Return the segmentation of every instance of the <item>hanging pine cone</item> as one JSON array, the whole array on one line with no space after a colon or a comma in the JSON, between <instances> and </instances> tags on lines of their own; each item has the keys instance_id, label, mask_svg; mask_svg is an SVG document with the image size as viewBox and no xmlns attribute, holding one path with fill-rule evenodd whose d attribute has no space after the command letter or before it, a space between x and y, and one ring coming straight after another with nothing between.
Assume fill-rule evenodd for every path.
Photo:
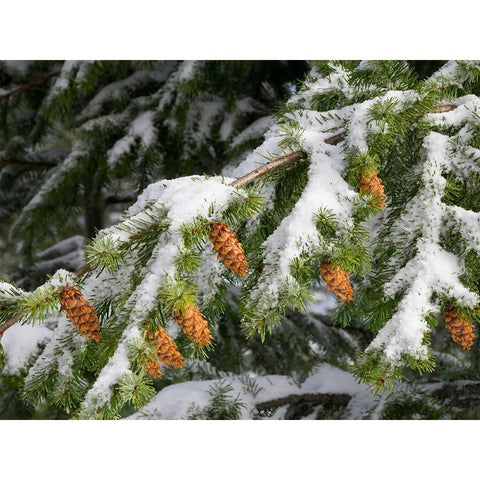
<instances>
[{"instance_id":1,"label":"hanging pine cone","mask_svg":"<svg viewBox=\"0 0 480 480\"><path fill-rule=\"evenodd\" d=\"M163 372L161 368L160 364L158 361L154 361L148 360L144 366L146 373L150 376L155 379L161 378L163 376Z\"/></svg>"},{"instance_id":2,"label":"hanging pine cone","mask_svg":"<svg viewBox=\"0 0 480 480\"><path fill-rule=\"evenodd\" d=\"M225 265L240 277L246 276L248 265L243 248L236 235L224 222L211 223L211 228L209 238L213 245L213 249L217 254L218 259L222 261Z\"/></svg>"},{"instance_id":3,"label":"hanging pine cone","mask_svg":"<svg viewBox=\"0 0 480 480\"><path fill-rule=\"evenodd\" d=\"M333 292L340 300L349 302L353 300L354 293L350 283L349 277L350 275L342 270L340 266L333 267L331 262L327 261L323 261L320 267L320 271L322 278L326 284L328 290Z\"/></svg>"},{"instance_id":4,"label":"hanging pine cone","mask_svg":"<svg viewBox=\"0 0 480 480\"><path fill-rule=\"evenodd\" d=\"M451 334L452 340L462 346L462 349L467 351L470 350L474 343L475 334L473 333L474 325L467 321L466 316L459 314L456 308L452 305L448 304L445 309L444 313L445 325L447 329Z\"/></svg>"},{"instance_id":5,"label":"hanging pine cone","mask_svg":"<svg viewBox=\"0 0 480 480\"><path fill-rule=\"evenodd\" d=\"M384 187L381 180L378 176L376 172L372 172L366 173L363 177L359 175L357 177L360 192L367 194L371 194L375 199L378 207L383 209L385 206L385 201L386 196L384 193Z\"/></svg>"},{"instance_id":6,"label":"hanging pine cone","mask_svg":"<svg viewBox=\"0 0 480 480\"><path fill-rule=\"evenodd\" d=\"M208 345L212 337L211 333L208 327L208 323L197 306L193 306L187 304L184 309L184 314L179 310L173 312L174 318L186 335L200 345Z\"/></svg>"},{"instance_id":7,"label":"hanging pine cone","mask_svg":"<svg viewBox=\"0 0 480 480\"><path fill-rule=\"evenodd\" d=\"M157 357L157 361L147 361L145 367L148 374L154 378L160 378L163 374L159 363L163 363L166 365L171 365L179 368L183 367L184 358L179 351L175 342L161 326L154 333L148 331L147 338L153 345Z\"/></svg>"},{"instance_id":8,"label":"hanging pine cone","mask_svg":"<svg viewBox=\"0 0 480 480\"><path fill-rule=\"evenodd\" d=\"M100 327L98 322L98 318L95 312L95 308L91 305L88 302L79 289L72 287L61 287L61 292L59 301L62 309L73 324L81 334L88 338L94 339L97 343L100 340L101 336L99 332Z\"/></svg>"}]
</instances>

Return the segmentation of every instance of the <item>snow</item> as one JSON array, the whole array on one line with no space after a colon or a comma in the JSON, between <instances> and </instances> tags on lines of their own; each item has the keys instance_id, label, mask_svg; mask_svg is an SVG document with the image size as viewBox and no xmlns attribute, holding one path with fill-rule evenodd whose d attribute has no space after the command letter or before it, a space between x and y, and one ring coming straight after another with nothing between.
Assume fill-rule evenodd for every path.
<instances>
[{"instance_id":1,"label":"snow","mask_svg":"<svg viewBox=\"0 0 480 480\"><path fill-rule=\"evenodd\" d=\"M153 144L157 137L157 130L154 125L154 118L155 112L151 111L148 111L143 113L131 122L127 135L116 141L112 148L107 152L108 158L108 163L112 168L117 163L122 156L129 152L134 145L137 139L139 139L143 147L146 148Z\"/></svg>"},{"instance_id":2,"label":"snow","mask_svg":"<svg viewBox=\"0 0 480 480\"><path fill-rule=\"evenodd\" d=\"M127 346L122 342L117 348L115 352L98 376L92 388L88 391L84 400L81 405L81 411L86 412L94 416L96 409L104 407L110 399L113 392L113 386L123 377L131 372Z\"/></svg>"},{"instance_id":3,"label":"snow","mask_svg":"<svg viewBox=\"0 0 480 480\"><path fill-rule=\"evenodd\" d=\"M0 281L0 293L1 297L6 298L14 298L26 293L22 290L8 282L2 281Z\"/></svg>"},{"instance_id":4,"label":"snow","mask_svg":"<svg viewBox=\"0 0 480 480\"><path fill-rule=\"evenodd\" d=\"M191 176L172 180L162 180L148 186L138 198L136 203L128 209L127 215L132 216L137 214L149 204L157 203L167 210L167 216L170 226L170 231L174 232L185 223L192 221L196 217L200 216L214 220L215 215L219 215L233 200L238 199L238 195L246 195L228 184L235 180L231 178L215 177L206 178L199 176ZM214 216L210 211L212 204L214 207Z\"/></svg>"},{"instance_id":5,"label":"snow","mask_svg":"<svg viewBox=\"0 0 480 480\"><path fill-rule=\"evenodd\" d=\"M37 290L45 286L50 285L56 288L59 288L66 285L70 284L74 284L74 277L72 273L64 269L58 269L55 273L44 285L40 286Z\"/></svg>"},{"instance_id":6,"label":"snow","mask_svg":"<svg viewBox=\"0 0 480 480\"><path fill-rule=\"evenodd\" d=\"M76 70L81 62L74 60L69 60L64 62L60 73L56 80L47 100L48 101L51 97L68 88L70 84L71 76L74 70Z\"/></svg>"},{"instance_id":7,"label":"snow","mask_svg":"<svg viewBox=\"0 0 480 480\"><path fill-rule=\"evenodd\" d=\"M22 76L26 74L29 68L34 62L33 60L5 60L2 62L6 73L13 75L20 75Z\"/></svg>"},{"instance_id":8,"label":"snow","mask_svg":"<svg viewBox=\"0 0 480 480\"><path fill-rule=\"evenodd\" d=\"M345 181L342 176L344 165L341 147L328 145L321 141L329 134L317 130L318 123L308 118L308 112L302 118L303 126L316 125L305 130L302 136L304 150L310 153L310 164L307 184L291 213L283 219L278 227L263 243L262 248L265 253L264 270L258 284L251 293L248 305L256 308L267 309L275 305L279 297L288 285L295 285L296 281L290 273L291 262L303 253L311 253L321 245L314 215L324 208L335 215L342 231L354 222L351 217L353 202L359 196Z\"/></svg>"},{"instance_id":9,"label":"snow","mask_svg":"<svg viewBox=\"0 0 480 480\"><path fill-rule=\"evenodd\" d=\"M179 70L178 75L179 80L186 82L187 81L191 81L194 77L196 72L201 64L201 62L195 61L183 61L180 66Z\"/></svg>"},{"instance_id":10,"label":"snow","mask_svg":"<svg viewBox=\"0 0 480 480\"><path fill-rule=\"evenodd\" d=\"M173 278L175 271L174 257L178 252L178 245L170 241L172 237L168 234L162 234L149 262L144 271L142 277L142 281L129 298L126 304L126 308L129 309L130 324L134 325L144 318L155 306L158 296L158 291L162 283L168 278Z\"/></svg>"},{"instance_id":11,"label":"snow","mask_svg":"<svg viewBox=\"0 0 480 480\"><path fill-rule=\"evenodd\" d=\"M240 145L247 141L261 137L266 131L274 125L274 121L273 117L269 116L265 116L260 118L256 120L235 137L231 143L231 147L235 148Z\"/></svg>"},{"instance_id":12,"label":"snow","mask_svg":"<svg viewBox=\"0 0 480 480\"><path fill-rule=\"evenodd\" d=\"M457 86L461 87L465 79L465 73L461 67L460 61L448 61L429 78L429 82L435 87L436 86L448 85ZM480 62L472 60L468 62L470 67L471 68L480 68Z\"/></svg>"},{"instance_id":13,"label":"snow","mask_svg":"<svg viewBox=\"0 0 480 480\"><path fill-rule=\"evenodd\" d=\"M474 308L480 300L477 294L471 291L462 284L459 277L463 272L463 266L457 257L440 246L441 236L447 214L453 210L442 203L446 182L442 174L449 169L451 160L449 156L449 137L432 131L424 140L426 155L421 172L423 184L418 193L408 204L405 212L395 224L391 237L397 245L411 244L418 231L421 235L416 242L416 255L387 282L384 287L385 297L394 297L399 291L404 291L404 295L397 308L396 312L383 327L366 350L381 350L386 358L394 364L401 361L402 354L407 353L416 358L427 359L427 347L424 343L424 336L429 330L425 317L430 313L439 313L439 303L432 300L433 293L440 293L449 298L454 299L463 307ZM391 264L399 263L400 259L393 256ZM462 215L471 221L471 215Z\"/></svg>"},{"instance_id":14,"label":"snow","mask_svg":"<svg viewBox=\"0 0 480 480\"><path fill-rule=\"evenodd\" d=\"M158 301L158 291L163 282L176 278L175 258L183 246L181 227L199 217L212 221L220 219L226 208L244 192L229 185L233 180L286 153L281 146L285 131L268 116L258 120L234 139L234 146L265 133L265 141L234 169L224 169L227 176L206 178L198 175L171 180L161 180L148 186L126 213L121 223L100 232L125 243L144 225L166 222L170 231L160 234L151 258L140 271L136 271L134 253L128 254L114 277L105 272L88 278L84 285L84 294L97 300L115 298L127 291L130 295L116 313L119 321L128 318L128 324L113 355L100 373L82 404L82 410L93 415L110 400L114 384L131 371L128 348L141 337L140 325ZM431 132L424 141L424 158L420 159L417 171L421 178L421 187L394 225L390 240L398 251L389 264L396 272L384 286L385 298L403 294L396 311L379 332L367 349L379 351L394 364L406 353L418 358L426 358L427 353L424 338L429 329L425 316L440 311L435 293L454 299L465 308L478 305L479 297L463 285L459 279L464 272L463 260L441 247L441 237L447 225L457 227L473 248L480 252L480 214L442 203L446 182L444 173L468 174L479 167L465 156L473 152L466 149L453 156L449 136ZM324 114L304 108L284 116L298 127L300 147L309 155L307 184L295 206L262 245L265 258L263 272L248 301L251 309L273 309L284 289L296 281L290 273L291 262L303 253L329 253L334 246L325 242L319 235L315 225L315 215L321 208L333 212L339 225L336 241L341 241L353 222L352 211L359 194L343 180L345 151L353 148L363 152L367 150L367 135L378 128L368 117L370 108L377 102L397 100L399 109L417 98L418 93L391 91L382 96ZM242 411L242 418L250 418L257 403L288 395L310 393L343 393L353 396L348 408L350 418L358 418L373 405L370 394L355 382L351 374L329 365L322 365L299 386L286 376L274 375L253 378L260 389L257 395L251 394L242 377L225 376L233 388L232 398L238 394L246 406ZM72 351L64 348L62 342L72 331L72 324L60 316L54 333L45 326L14 325L3 337L6 359L6 372L20 372L39 351L39 343L51 340L30 371L28 379L46 367L57 368L63 377L71 374ZM205 407L210 399L209 390L218 380L185 382L164 388L139 412L130 418L186 418L194 406ZM108 164L113 165L139 140L145 148L155 141L158 133L154 123L155 112L132 109L124 114L93 118L82 125L83 130L109 125L127 129L127 134L115 143L109 153ZM161 72L139 72L100 91L76 120L91 118L100 113L105 101L122 98L144 83L154 81L161 83L167 78L168 68ZM219 98L213 96L192 102L185 130L197 144L215 126L224 106ZM209 304L222 283L226 270L206 243L202 252L202 263L196 277L200 304ZM440 127L461 127L474 120L480 101L476 96L468 95L454 101L458 108L451 111L426 116L433 125ZM26 217L61 180L64 174L77 167L84 154L81 143L75 143L72 151L24 210L14 227L18 227ZM307 104L314 94L340 88L348 97L352 93L347 86L347 73L338 65L327 78L317 78L290 100ZM171 101L174 83L192 81L198 62L183 62L156 95L159 110ZM79 62L66 62L52 92L67 89L77 69L76 81L82 81L89 65ZM63 260L70 259L69 248L81 245L75 236L39 254L44 268L60 253ZM324 301L309 306L316 313L327 314L336 301L332 295L322 293ZM450 61L432 81L444 76L454 83L460 81L456 63ZM231 133L236 118L234 114L224 117L218 134L225 140ZM58 287L74 279L67 270L61 270L45 285ZM336 133L346 133L341 144L329 145L324 142ZM274 184L262 187L268 199L266 209L272 206ZM254 108L248 98L237 103L241 114ZM173 339L180 333L179 326L171 320L166 327ZM73 348L84 348L87 342L81 336L73 336ZM414 246L414 256L408 259L402 258L402 248ZM133 271L142 279L131 292ZM139 99L138 106L145 107L145 99ZM377 227L373 221L368 224L372 230ZM259 220L256 215L248 226ZM279 418L285 409L275 413ZM374 416L382 410L380 404Z\"/></svg>"},{"instance_id":15,"label":"snow","mask_svg":"<svg viewBox=\"0 0 480 480\"><path fill-rule=\"evenodd\" d=\"M235 107L227 112L223 114L224 118L219 130L220 139L225 142L230 142L232 147L236 144L230 140L230 137L234 131L235 125L239 117L242 117L249 113L255 112L257 107L259 107L253 99L249 97L239 99L235 103ZM265 132L266 128L258 134L258 138Z\"/></svg>"},{"instance_id":16,"label":"snow","mask_svg":"<svg viewBox=\"0 0 480 480\"><path fill-rule=\"evenodd\" d=\"M78 269L84 264L83 255L83 249L78 249L78 250L47 260L42 261L34 263L34 269L40 272L48 272L56 269L60 267L60 266L74 270Z\"/></svg>"},{"instance_id":17,"label":"snow","mask_svg":"<svg viewBox=\"0 0 480 480\"><path fill-rule=\"evenodd\" d=\"M238 376L226 376L221 379L224 385L230 385L234 388L229 394L232 400L238 396L238 400L246 405L240 412L240 419L250 419L256 414L256 405L276 399L287 397L291 395L314 394L346 394L352 396L351 402L355 405L355 411L348 407L350 419L354 414L358 418L375 404L374 399L364 386L357 384L353 376L349 373L327 364L320 365L299 387L290 377L280 375L256 376L252 375L249 381L255 381L257 394L253 394L243 378ZM209 405L211 398L209 391L212 387L218 384L219 380L209 380L207 381L191 381L172 385L163 389L144 407L127 419L131 420L154 419L186 419L196 409L202 409Z\"/></svg>"},{"instance_id":18,"label":"snow","mask_svg":"<svg viewBox=\"0 0 480 480\"><path fill-rule=\"evenodd\" d=\"M28 374L25 380L26 385L32 378L43 374L59 367L59 360L61 359L66 348L73 349L79 349L80 351L84 348L86 341L82 336L72 336L67 348L65 345L65 338L70 336L74 329L71 322L62 314L57 317L52 317L46 320L45 324L55 326L53 332L51 333L50 340L35 361L32 367L28 370ZM35 330L43 328L37 325L33 327Z\"/></svg>"},{"instance_id":19,"label":"snow","mask_svg":"<svg viewBox=\"0 0 480 480\"><path fill-rule=\"evenodd\" d=\"M2 344L5 356L5 365L2 373L5 375L19 375L28 365L30 360L40 352L40 344L47 342L52 337L53 331L45 326L22 325L17 323L6 330L2 338Z\"/></svg>"},{"instance_id":20,"label":"snow","mask_svg":"<svg viewBox=\"0 0 480 480\"><path fill-rule=\"evenodd\" d=\"M12 226L11 232L14 232L26 222L31 211L37 208L42 204L44 196L55 190L62 181L63 177L69 174L75 169L85 153L76 149L81 147L74 143L72 151L64 161L59 166L55 167L55 170L53 174L49 176L47 180L30 201L24 208Z\"/></svg>"},{"instance_id":21,"label":"snow","mask_svg":"<svg viewBox=\"0 0 480 480\"><path fill-rule=\"evenodd\" d=\"M198 286L198 296L200 305L207 305L214 300L220 286L224 281L224 277L227 269L217 258L217 254L212 251L212 246L209 242L203 249L202 254L202 262L195 279L195 282Z\"/></svg>"},{"instance_id":22,"label":"snow","mask_svg":"<svg viewBox=\"0 0 480 480\"><path fill-rule=\"evenodd\" d=\"M457 106L457 107L449 111L441 113L430 113L425 115L425 119L434 124L440 126L452 126L457 127L472 119L478 119L478 113L480 106L480 99L474 95L465 95L467 96L460 97L455 100L453 104Z\"/></svg>"},{"instance_id":23,"label":"snow","mask_svg":"<svg viewBox=\"0 0 480 480\"><path fill-rule=\"evenodd\" d=\"M474 249L480 254L480 213L464 209L458 206L446 206L445 209L450 218L449 225L453 225L458 228L463 238L465 238L469 247Z\"/></svg>"},{"instance_id":24,"label":"snow","mask_svg":"<svg viewBox=\"0 0 480 480\"><path fill-rule=\"evenodd\" d=\"M79 122L99 115L105 102L115 99L120 99L130 94L136 89L151 82L163 83L167 78L172 68L166 65L165 68L160 70L143 70L137 71L125 79L110 83L99 91L88 104L77 118Z\"/></svg>"},{"instance_id":25,"label":"snow","mask_svg":"<svg viewBox=\"0 0 480 480\"><path fill-rule=\"evenodd\" d=\"M158 302L158 293L162 284L167 281L175 281L175 258L183 246L183 236L179 229L186 223L192 222L198 215L213 221L233 201L243 194L227 184L233 180L220 177L209 178L194 176L170 180L163 180L148 186L126 213L126 219L120 224L103 230L101 235L108 235L121 241L128 241L133 230L126 225L132 226L132 219L141 220L151 223L160 220L150 212L163 212L169 225L169 231L160 234L152 255L147 264L140 273L141 281L127 300L118 316L128 318L128 325L113 356L102 370L91 390L89 391L82 408L86 411L92 411L108 401L112 393L112 387L122 376L131 372L128 356L129 347L140 337L139 326L146 318ZM169 324L167 330L173 339L180 333L179 329ZM110 284L113 289L125 287L124 282ZM97 288L104 290L102 284L97 283ZM126 262L133 262L133 258L129 257Z\"/></svg>"},{"instance_id":26,"label":"snow","mask_svg":"<svg viewBox=\"0 0 480 480\"><path fill-rule=\"evenodd\" d=\"M446 63L430 76L429 80L441 83L441 81L446 79L450 80L456 76L457 72L457 68L458 66L457 61L447 61Z\"/></svg>"},{"instance_id":27,"label":"snow","mask_svg":"<svg viewBox=\"0 0 480 480\"><path fill-rule=\"evenodd\" d=\"M337 306L337 302L336 298L332 293L327 291L325 288L321 290L315 290L313 293L313 303L309 303L307 306L308 312L313 314L326 316Z\"/></svg>"},{"instance_id":28,"label":"snow","mask_svg":"<svg viewBox=\"0 0 480 480\"><path fill-rule=\"evenodd\" d=\"M74 236L67 238L44 250L37 254L37 258L45 260L60 256L65 255L74 251L79 250L83 250L84 245L85 241L84 237L80 235L74 235Z\"/></svg>"},{"instance_id":29,"label":"snow","mask_svg":"<svg viewBox=\"0 0 480 480\"><path fill-rule=\"evenodd\" d=\"M264 142L251 153L246 158L242 163L235 168L231 174L232 177L240 177L252 171L270 160L283 155L283 152L279 145L282 138L278 133L276 127L272 127L266 134L266 138Z\"/></svg>"}]
</instances>

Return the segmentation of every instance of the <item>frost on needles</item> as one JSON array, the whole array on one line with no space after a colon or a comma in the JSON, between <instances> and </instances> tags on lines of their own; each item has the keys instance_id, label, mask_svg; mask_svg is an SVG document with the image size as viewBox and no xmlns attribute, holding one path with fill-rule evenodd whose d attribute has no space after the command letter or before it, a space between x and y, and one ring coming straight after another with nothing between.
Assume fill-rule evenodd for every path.
<instances>
[{"instance_id":1,"label":"frost on needles","mask_svg":"<svg viewBox=\"0 0 480 480\"><path fill-rule=\"evenodd\" d=\"M15 317L39 330L38 343L29 347L31 362L23 388L23 399L36 404L44 398L74 412L77 418L117 418L126 404L139 411L156 393L149 372L198 365L215 349L217 333L233 287L239 294L242 335L266 339L292 310L304 311L312 297L312 286L322 282L339 297L332 319L341 328L359 321L372 332L370 343L351 367L357 379L381 389L403 376L405 367L424 373L435 368L430 339L433 328L442 328L446 311L470 325L477 321L479 304L480 226L478 195L480 188L480 66L478 62L448 62L427 80L419 80L403 61L366 61L362 62L316 62L299 89L263 127L270 125L259 145L248 154L235 157L224 168L224 176L185 176L148 185L116 225L101 230L85 249L86 268L75 274L62 271L31 293L4 281L0 285L1 326ZM167 64L161 71L139 73L97 92L77 119L81 121L122 123L124 133L107 152L107 167L117 169L128 151L139 143L146 153L157 138L156 114L184 90L174 90L178 83L193 78L199 66L185 63L178 70ZM61 288L77 288L99 316L101 338L98 345L84 337L64 316L58 304ZM162 85L156 93L114 118L96 117L103 103L145 80ZM84 138L23 211L14 228L21 227L66 171L83 161ZM81 82L81 70L93 67L67 63L54 84L44 111L54 96L67 95L74 75ZM5 357L10 374L18 374L27 362L15 360L15 345L4 332ZM218 99L201 112L206 127L219 107ZM153 412L167 396L161 393L144 411ZM85 122L79 129L97 128ZM277 161L279 168L262 168ZM237 259L241 274L231 266ZM228 138L226 123L220 133ZM45 325L51 325L50 335L45 334ZM248 101L238 104L247 110ZM159 370L149 368L157 361Z\"/></svg>"}]
</instances>

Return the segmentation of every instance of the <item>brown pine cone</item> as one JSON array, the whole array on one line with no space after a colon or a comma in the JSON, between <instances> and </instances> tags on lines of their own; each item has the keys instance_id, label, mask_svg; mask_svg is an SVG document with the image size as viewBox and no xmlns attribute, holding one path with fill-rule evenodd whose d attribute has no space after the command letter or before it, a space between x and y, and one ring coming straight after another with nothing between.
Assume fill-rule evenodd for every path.
<instances>
[{"instance_id":1,"label":"brown pine cone","mask_svg":"<svg viewBox=\"0 0 480 480\"><path fill-rule=\"evenodd\" d=\"M322 278L326 284L328 290L333 292L340 300L349 302L353 300L354 294L349 278L350 275L342 270L340 266L333 267L331 262L327 261L323 261L320 267L320 271Z\"/></svg>"},{"instance_id":2,"label":"brown pine cone","mask_svg":"<svg viewBox=\"0 0 480 480\"><path fill-rule=\"evenodd\" d=\"M79 289L72 287L61 287L61 292L59 301L62 309L73 324L81 334L88 338L94 339L97 343L101 337L99 333L100 327L94 306L90 305Z\"/></svg>"},{"instance_id":3,"label":"brown pine cone","mask_svg":"<svg viewBox=\"0 0 480 480\"><path fill-rule=\"evenodd\" d=\"M378 176L376 172L371 172L362 177L359 174L357 177L358 184L361 192L366 194L370 194L376 199L378 208L385 208L385 202L386 196L384 193L384 187L381 180Z\"/></svg>"},{"instance_id":4,"label":"brown pine cone","mask_svg":"<svg viewBox=\"0 0 480 480\"><path fill-rule=\"evenodd\" d=\"M152 342L154 342L158 360L168 365L172 365L179 368L183 367L184 358L179 351L175 342L162 327L158 327L155 333L149 332L148 335L148 339Z\"/></svg>"},{"instance_id":5,"label":"brown pine cone","mask_svg":"<svg viewBox=\"0 0 480 480\"><path fill-rule=\"evenodd\" d=\"M186 335L200 345L208 345L212 337L211 333L208 327L208 323L197 306L190 305L186 305L184 309L184 314L179 310L173 312L173 315L176 321Z\"/></svg>"},{"instance_id":6,"label":"brown pine cone","mask_svg":"<svg viewBox=\"0 0 480 480\"><path fill-rule=\"evenodd\" d=\"M160 365L162 362L166 365L171 365L179 368L183 367L184 358L179 351L177 345L164 329L159 326L155 333L148 331L147 338L153 345L157 357L157 361L148 360L146 363L145 368L148 374L154 378L160 378L163 374Z\"/></svg>"},{"instance_id":7,"label":"brown pine cone","mask_svg":"<svg viewBox=\"0 0 480 480\"><path fill-rule=\"evenodd\" d=\"M163 376L163 372L161 368L160 363L157 361L153 361L149 360L144 367L148 375L155 379L157 379Z\"/></svg>"},{"instance_id":8,"label":"brown pine cone","mask_svg":"<svg viewBox=\"0 0 480 480\"><path fill-rule=\"evenodd\" d=\"M444 313L445 325L447 329L451 334L452 340L462 346L462 349L467 351L470 350L474 343L475 334L473 333L474 325L467 321L465 315L460 315L454 305L448 304L445 309Z\"/></svg>"},{"instance_id":9,"label":"brown pine cone","mask_svg":"<svg viewBox=\"0 0 480 480\"><path fill-rule=\"evenodd\" d=\"M246 276L248 265L243 248L236 235L224 222L211 223L211 228L209 238L213 245L213 249L217 254L218 259L222 261L225 265L240 277Z\"/></svg>"}]
</instances>

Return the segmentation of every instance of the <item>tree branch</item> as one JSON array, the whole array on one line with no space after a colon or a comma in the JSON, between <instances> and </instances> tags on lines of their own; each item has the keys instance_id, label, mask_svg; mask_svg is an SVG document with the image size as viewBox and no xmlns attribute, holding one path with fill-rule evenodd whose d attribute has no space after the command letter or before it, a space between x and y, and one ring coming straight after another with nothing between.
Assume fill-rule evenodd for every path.
<instances>
[{"instance_id":1,"label":"tree branch","mask_svg":"<svg viewBox=\"0 0 480 480\"><path fill-rule=\"evenodd\" d=\"M256 404L256 408L259 412L287 405L289 406L284 419L293 419L298 406L302 404L308 404L312 406L322 405L346 407L351 400L351 396L347 394L335 394L331 393L323 394L321 393L315 394L309 393L311 394L293 394L285 397L263 402Z\"/></svg>"},{"instance_id":2,"label":"tree branch","mask_svg":"<svg viewBox=\"0 0 480 480\"><path fill-rule=\"evenodd\" d=\"M14 89L7 92L6 94L0 95L0 100L6 99L27 89L36 88L37 85L42 83L59 74L59 71L55 71L44 75L33 80Z\"/></svg>"},{"instance_id":3,"label":"tree branch","mask_svg":"<svg viewBox=\"0 0 480 480\"><path fill-rule=\"evenodd\" d=\"M0 158L0 163L11 165L21 166L28 167L51 168L56 167L56 163L40 162L30 162L12 158L8 159L6 159Z\"/></svg>"},{"instance_id":4,"label":"tree branch","mask_svg":"<svg viewBox=\"0 0 480 480\"><path fill-rule=\"evenodd\" d=\"M303 151L299 150L273 160L263 165L243 176L238 178L229 185L239 188L243 187L255 181L259 178L272 171L279 168L307 158L307 154ZM0 341L4 331L21 319L21 315L16 315L0 326ZM432 108L431 113L443 113L454 109L458 106L451 104L441 105ZM345 133L343 132L323 140L325 144L337 145L344 137ZM73 274L79 278L91 270L90 264L85 264ZM274 408L272 407L264 407L267 408ZM52 77L54 74L50 74Z\"/></svg>"},{"instance_id":5,"label":"tree branch","mask_svg":"<svg viewBox=\"0 0 480 480\"><path fill-rule=\"evenodd\" d=\"M271 161L263 165L243 176L231 183L231 186L239 188L243 187L253 182L262 176L280 167L285 166L300 160L306 159L307 157L306 153L302 151L296 151L294 152ZM446 104L444 105L439 105L432 108L431 113L442 113L450 111L456 108L457 106L453 104ZM343 132L332 136L324 140L324 143L331 145L335 145L343 140L345 133Z\"/></svg>"},{"instance_id":6,"label":"tree branch","mask_svg":"<svg viewBox=\"0 0 480 480\"><path fill-rule=\"evenodd\" d=\"M1 325L0 326L0 342L2 338L5 331L23 318L23 314L20 312ZM78 269L74 272L74 276L75 276L79 279L91 270L91 266L89 262Z\"/></svg>"},{"instance_id":7,"label":"tree branch","mask_svg":"<svg viewBox=\"0 0 480 480\"><path fill-rule=\"evenodd\" d=\"M307 154L302 151L296 151L273 160L263 165L243 176L238 178L233 182L230 185L234 187L240 188L252 183L262 176L280 167L288 165L297 161L307 159ZM337 145L343 138L345 133L340 133L324 140L324 143L331 145Z\"/></svg>"},{"instance_id":8,"label":"tree branch","mask_svg":"<svg viewBox=\"0 0 480 480\"><path fill-rule=\"evenodd\" d=\"M307 156L305 152L301 151L297 151L292 153L276 159L269 162L261 166L245 175L240 177L230 184L231 186L239 188L243 187L253 182L257 179L271 171L283 166L293 163L301 159L305 159Z\"/></svg>"},{"instance_id":9,"label":"tree branch","mask_svg":"<svg viewBox=\"0 0 480 480\"><path fill-rule=\"evenodd\" d=\"M0 342L1 340L4 332L10 327L16 323L21 319L23 315L20 313L18 313L3 324L0 327Z\"/></svg>"}]
</instances>

